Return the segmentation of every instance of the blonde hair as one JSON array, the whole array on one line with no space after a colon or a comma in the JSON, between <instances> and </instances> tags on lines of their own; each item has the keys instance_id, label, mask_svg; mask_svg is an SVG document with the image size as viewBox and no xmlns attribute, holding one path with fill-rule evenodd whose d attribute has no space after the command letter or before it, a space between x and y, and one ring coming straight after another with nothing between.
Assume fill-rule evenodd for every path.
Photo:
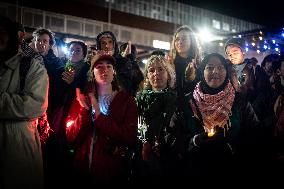
<instances>
[{"instance_id":1,"label":"blonde hair","mask_svg":"<svg viewBox=\"0 0 284 189\"><path fill-rule=\"evenodd\" d=\"M148 74L148 70L151 65L158 62L162 64L162 65L166 70L168 74L168 87L172 89L176 88L175 87L176 79L176 74L174 69L163 56L159 55L153 55L149 57L148 60L147 64L145 65L144 76L145 77L144 84L144 89L152 89L152 87L149 80L147 76Z\"/></svg>"}]
</instances>

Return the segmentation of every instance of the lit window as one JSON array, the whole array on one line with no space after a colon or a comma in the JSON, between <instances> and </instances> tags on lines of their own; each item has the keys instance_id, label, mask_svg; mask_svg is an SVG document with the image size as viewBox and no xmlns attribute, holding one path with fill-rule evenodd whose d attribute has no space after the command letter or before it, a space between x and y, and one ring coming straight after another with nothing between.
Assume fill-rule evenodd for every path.
<instances>
[{"instance_id":1,"label":"lit window","mask_svg":"<svg viewBox=\"0 0 284 189\"><path fill-rule=\"evenodd\" d=\"M230 25L227 23L223 23L223 25L222 29L225 31L230 31Z\"/></svg>"},{"instance_id":2,"label":"lit window","mask_svg":"<svg viewBox=\"0 0 284 189\"><path fill-rule=\"evenodd\" d=\"M212 22L213 28L218 29L222 28L220 26L220 21L218 21L213 19Z\"/></svg>"}]
</instances>

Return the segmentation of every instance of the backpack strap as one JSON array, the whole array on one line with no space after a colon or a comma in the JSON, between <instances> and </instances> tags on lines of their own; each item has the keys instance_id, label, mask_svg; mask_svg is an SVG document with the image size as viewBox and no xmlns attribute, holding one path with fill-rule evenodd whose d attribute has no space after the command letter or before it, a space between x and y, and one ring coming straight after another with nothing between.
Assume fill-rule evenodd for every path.
<instances>
[{"instance_id":1,"label":"backpack strap","mask_svg":"<svg viewBox=\"0 0 284 189\"><path fill-rule=\"evenodd\" d=\"M41 55L40 54L36 52L31 48L27 42L23 41L23 43L21 43L21 49L23 53L23 57L20 63L20 68L19 72L20 76L20 90L22 91L24 89L26 76L30 68L32 63L32 59L37 57Z\"/></svg>"}]
</instances>

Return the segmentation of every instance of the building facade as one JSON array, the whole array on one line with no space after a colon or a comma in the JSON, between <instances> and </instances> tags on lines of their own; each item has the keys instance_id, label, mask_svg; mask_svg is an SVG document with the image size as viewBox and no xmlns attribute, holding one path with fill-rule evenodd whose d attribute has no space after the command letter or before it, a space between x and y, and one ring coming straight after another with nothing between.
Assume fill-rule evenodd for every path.
<instances>
[{"instance_id":1,"label":"building facade","mask_svg":"<svg viewBox=\"0 0 284 189\"><path fill-rule=\"evenodd\" d=\"M68 42L68 39L79 39L83 40L88 44L92 44L96 35L100 32L106 30L112 31L117 37L120 43L130 41L138 47L140 56L143 57L156 48L154 41L165 42L161 44L170 44L175 29L181 25L190 25L197 33L200 28L207 27L214 35L222 37L252 30L261 29L263 26L238 19L196 7L170 0L96 0L98 1L86 0L82 1L76 0L72 0L68 2L53 2L52 0L47 3L34 3L27 1L21 3L8 1L9 2L0 2L0 14L8 17L21 23L31 31L36 28L41 27L50 29L55 32L57 36ZM204 48L205 52L217 51L224 52L219 43L212 43ZM169 51L169 45L163 45L161 48Z\"/></svg>"}]
</instances>

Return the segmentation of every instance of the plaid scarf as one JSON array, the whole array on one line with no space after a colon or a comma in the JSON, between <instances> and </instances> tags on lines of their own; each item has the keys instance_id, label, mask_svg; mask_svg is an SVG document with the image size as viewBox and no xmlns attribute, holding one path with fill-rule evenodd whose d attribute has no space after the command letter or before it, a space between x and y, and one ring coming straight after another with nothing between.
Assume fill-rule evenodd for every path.
<instances>
[{"instance_id":1,"label":"plaid scarf","mask_svg":"<svg viewBox=\"0 0 284 189\"><path fill-rule=\"evenodd\" d=\"M199 82L196 87L193 93L193 97L196 103L197 107L196 109L196 107L192 101L190 103L192 109L195 115L199 115L197 109L198 108L202 117L202 119L200 118L198 119L203 120L203 125L206 132L209 132L212 128L213 130L216 126L223 127L223 129L229 119L229 116L231 116L231 109L234 101L235 95L235 91L231 83L229 81L228 83L224 90L218 93L213 95L207 94L205 94L201 91L200 82Z\"/></svg>"}]
</instances>

